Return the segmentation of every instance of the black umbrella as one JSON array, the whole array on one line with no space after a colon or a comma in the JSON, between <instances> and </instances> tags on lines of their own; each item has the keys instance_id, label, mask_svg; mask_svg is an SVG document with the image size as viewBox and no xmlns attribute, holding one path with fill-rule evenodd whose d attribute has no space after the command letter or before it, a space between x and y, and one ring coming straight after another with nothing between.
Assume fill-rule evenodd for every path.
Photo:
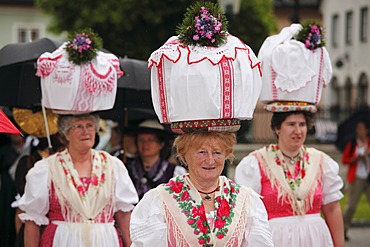
<instances>
[{"instance_id":1,"label":"black umbrella","mask_svg":"<svg viewBox=\"0 0 370 247\"><path fill-rule=\"evenodd\" d=\"M152 102L151 93L150 71L147 67L147 62L143 60L132 59L128 58L120 58L120 65L125 74L118 80L118 88L115 103L113 109L99 112L100 116L105 119L110 119L118 122L126 126L128 125L128 121L135 121L147 119L156 119Z\"/></svg>"},{"instance_id":2,"label":"black umbrella","mask_svg":"<svg viewBox=\"0 0 370 247\"><path fill-rule=\"evenodd\" d=\"M16 43L5 45L0 51L0 67L4 66L32 60L36 61L40 55L46 52L52 52L61 45L62 45L63 41L58 41L52 40L48 38L43 38L32 42L22 43Z\"/></svg>"},{"instance_id":3,"label":"black umbrella","mask_svg":"<svg viewBox=\"0 0 370 247\"><path fill-rule=\"evenodd\" d=\"M45 52L52 52L62 45L64 41L55 41L47 38L43 38L36 41L24 43L9 44L3 47L0 51L0 105L5 106L33 109L41 105L41 93L40 78L36 74L37 69L36 66L37 59ZM48 141L50 151L52 149L48 126L49 125L45 124L46 132L46 136ZM41 107L45 123L48 123L45 108Z\"/></svg>"},{"instance_id":4,"label":"black umbrella","mask_svg":"<svg viewBox=\"0 0 370 247\"><path fill-rule=\"evenodd\" d=\"M45 52L52 52L60 46L64 42L51 40L46 37L36 41L25 43L8 44L0 50L0 105L5 106L29 107L35 104L41 104L41 95L40 78L34 74L36 74L36 63L39 56Z\"/></svg>"},{"instance_id":5,"label":"black umbrella","mask_svg":"<svg viewBox=\"0 0 370 247\"><path fill-rule=\"evenodd\" d=\"M369 128L370 124L370 109L368 108L364 108L366 109L361 109L357 111L352 114L338 125L337 138L336 142L335 143L336 146L339 150L344 151L345 147L349 141L353 140L354 139L356 135L355 130L356 132L356 126L359 121L365 121L365 122Z\"/></svg>"}]
</instances>

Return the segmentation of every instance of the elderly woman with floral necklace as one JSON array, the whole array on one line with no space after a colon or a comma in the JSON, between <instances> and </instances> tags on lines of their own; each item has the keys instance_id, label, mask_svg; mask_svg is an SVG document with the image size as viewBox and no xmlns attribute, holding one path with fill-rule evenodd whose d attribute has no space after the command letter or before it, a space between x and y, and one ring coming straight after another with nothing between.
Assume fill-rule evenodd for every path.
<instances>
[{"instance_id":1,"label":"elderly woman with floral necklace","mask_svg":"<svg viewBox=\"0 0 370 247\"><path fill-rule=\"evenodd\" d=\"M36 163L34 167L27 173L25 192L21 199L15 203L26 213L20 215L21 219L26 222L25 231L25 246L90 246L101 247L122 246L122 241L117 230L114 225L115 221L123 238L124 246L130 246L131 242L129 236L129 221L133 204L138 201L138 196L125 168L121 161L105 152L92 149L99 124L99 116L92 114L84 115L64 115L58 117L58 129L68 144L66 149ZM40 225L47 225L41 237L40 235Z\"/></svg>"},{"instance_id":2,"label":"elderly woman with floral necklace","mask_svg":"<svg viewBox=\"0 0 370 247\"><path fill-rule=\"evenodd\" d=\"M235 182L251 187L262 196L264 204L267 209L274 245L280 247L297 246L304 247L319 246L323 247L334 246L344 246L343 229L343 223L339 201L343 196L340 190L344 184L338 174L339 168L338 164L326 154L313 148L303 146L306 139L308 125L311 120L311 113L304 111L291 111L289 112L274 112L271 122L271 126L278 139L278 143L269 145L254 152L243 159L236 168L235 177ZM325 222L320 215L320 211L324 214Z\"/></svg>"},{"instance_id":3,"label":"elderly woman with floral necklace","mask_svg":"<svg viewBox=\"0 0 370 247\"><path fill-rule=\"evenodd\" d=\"M131 238L134 246L273 246L265 209L260 198L253 190L237 184L224 176L220 176L224 166L225 160L233 156L233 145L236 140L235 134L228 132L210 132L198 131L191 133L187 133L176 138L174 145L180 160L187 166L190 173L173 178L169 182L147 192L135 208L131 220Z\"/></svg>"}]
</instances>

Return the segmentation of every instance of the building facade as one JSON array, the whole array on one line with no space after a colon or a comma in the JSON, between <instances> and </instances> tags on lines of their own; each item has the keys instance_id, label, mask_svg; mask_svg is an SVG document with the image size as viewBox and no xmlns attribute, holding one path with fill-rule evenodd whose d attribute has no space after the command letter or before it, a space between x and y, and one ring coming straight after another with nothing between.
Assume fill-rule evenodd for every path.
<instances>
[{"instance_id":1,"label":"building facade","mask_svg":"<svg viewBox=\"0 0 370 247\"><path fill-rule=\"evenodd\" d=\"M0 30L3 32L0 36L0 48L10 43L28 42L36 40L41 38L46 37L53 39L62 39L63 35L56 35L48 31L47 27L51 20L51 18L42 12L34 6L34 0L0 0Z\"/></svg>"},{"instance_id":2,"label":"building facade","mask_svg":"<svg viewBox=\"0 0 370 247\"><path fill-rule=\"evenodd\" d=\"M321 11L323 14L323 21L326 31L326 46L330 55L333 67L333 77L328 89L324 90L322 101L323 107L331 109L333 117L340 121L350 113L363 106L367 106L370 101L369 83L370 73L370 29L369 16L370 0L358 0L354 1L344 0L323 0L321 4Z\"/></svg>"}]
</instances>

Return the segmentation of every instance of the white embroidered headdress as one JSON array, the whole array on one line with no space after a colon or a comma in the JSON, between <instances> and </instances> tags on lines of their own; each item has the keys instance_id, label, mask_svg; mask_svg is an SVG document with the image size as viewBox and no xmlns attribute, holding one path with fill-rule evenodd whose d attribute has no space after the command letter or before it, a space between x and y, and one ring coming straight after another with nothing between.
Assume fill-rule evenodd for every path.
<instances>
[{"instance_id":1,"label":"white embroidered headdress","mask_svg":"<svg viewBox=\"0 0 370 247\"><path fill-rule=\"evenodd\" d=\"M316 112L316 105L320 102L323 87L327 86L330 82L332 70L329 54L324 46L323 33L322 27L314 23L303 26L297 23L283 29L279 34L268 37L264 42L259 52L258 57L261 61L263 87L260 97L260 101L266 104L265 109L274 112L279 112L300 110Z\"/></svg>"},{"instance_id":2,"label":"white embroidered headdress","mask_svg":"<svg viewBox=\"0 0 370 247\"><path fill-rule=\"evenodd\" d=\"M52 53L47 52L41 55L37 62L37 75L41 77L41 85L43 101L44 106L51 109L55 112L61 114L81 114L101 110L107 110L113 108L115 100L117 88L117 79L124 74L119 67L119 60L115 55L98 51L101 47L101 40L93 32L82 32L75 35L67 42Z\"/></svg>"},{"instance_id":3,"label":"white embroidered headdress","mask_svg":"<svg viewBox=\"0 0 370 247\"><path fill-rule=\"evenodd\" d=\"M173 131L180 133L193 129L200 129L234 131L238 130L240 126L240 120L252 119L254 110L262 87L261 78L260 63L250 47L234 36L227 32L227 23L221 9L207 4L199 8L189 8L182 23L178 27L178 36L173 36L162 46L152 53L148 61L148 65L151 70L151 84L153 105L161 123L170 123Z\"/></svg>"}]
</instances>

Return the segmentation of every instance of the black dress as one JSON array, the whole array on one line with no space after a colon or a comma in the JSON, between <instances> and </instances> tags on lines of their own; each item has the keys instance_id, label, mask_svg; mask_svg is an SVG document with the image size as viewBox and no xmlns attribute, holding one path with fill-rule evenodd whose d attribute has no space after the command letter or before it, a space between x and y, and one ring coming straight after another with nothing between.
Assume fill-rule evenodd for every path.
<instances>
[{"instance_id":1,"label":"black dress","mask_svg":"<svg viewBox=\"0 0 370 247\"><path fill-rule=\"evenodd\" d=\"M146 192L153 188L157 187L159 184L166 183L174 176L174 171L177 165L170 163L166 160L158 160L154 165L148 173L144 169L141 158L137 158L132 162L127 164L126 166L128 170L131 179L135 187L140 200Z\"/></svg>"},{"instance_id":2,"label":"black dress","mask_svg":"<svg viewBox=\"0 0 370 247\"><path fill-rule=\"evenodd\" d=\"M36 150L35 152L34 152L30 155L26 155L22 156L18 163L15 175L15 179L16 189L17 193L22 196L24 193L25 186L26 182L26 175L31 168L33 167L36 162L42 159L42 158ZM16 237L15 242L15 247L23 247L24 245L24 229L25 225L26 224L22 223L21 227Z\"/></svg>"},{"instance_id":3,"label":"black dress","mask_svg":"<svg viewBox=\"0 0 370 247\"><path fill-rule=\"evenodd\" d=\"M15 200L16 192L16 188L15 183L9 174L9 170L19 155L18 151L13 147L9 144L0 147L0 175L1 179L0 192L0 243L1 246L13 246L14 244L16 232L15 229L15 209L11 207L11 203Z\"/></svg>"}]
</instances>

